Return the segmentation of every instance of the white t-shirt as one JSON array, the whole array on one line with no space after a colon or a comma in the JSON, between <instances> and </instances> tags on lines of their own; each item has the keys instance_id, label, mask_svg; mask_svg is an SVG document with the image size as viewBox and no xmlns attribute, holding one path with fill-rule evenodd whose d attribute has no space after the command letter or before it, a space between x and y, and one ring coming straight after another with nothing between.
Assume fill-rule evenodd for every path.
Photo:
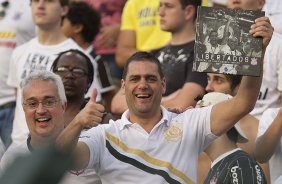
<instances>
[{"instance_id":1,"label":"white t-shirt","mask_svg":"<svg viewBox=\"0 0 282 184\"><path fill-rule=\"evenodd\" d=\"M274 28L274 31L279 33L282 34L282 18L281 20L282 14L282 4L281 0L266 0L263 9L263 11L265 11L266 16L269 17L271 23Z\"/></svg>"},{"instance_id":2,"label":"white t-shirt","mask_svg":"<svg viewBox=\"0 0 282 184\"><path fill-rule=\"evenodd\" d=\"M26 156L30 154L31 153L28 148L26 139L19 144L17 145L14 144L10 146L3 156L0 163L0 175L5 172L5 171L12 163L17 157L22 156ZM95 173L93 170L86 170L83 172L79 174L81 175L76 175L69 172L66 173L63 177L59 184L101 184L101 182L99 178Z\"/></svg>"},{"instance_id":3,"label":"white t-shirt","mask_svg":"<svg viewBox=\"0 0 282 184\"><path fill-rule=\"evenodd\" d=\"M108 184L112 183L119 184L125 184L140 183L145 184L160 183L189 183L196 182L197 174L198 155L217 137L211 133L210 124L210 118L211 106L204 108L190 109L178 115L168 111L162 108L162 118L149 134L137 123L131 123L128 119L128 110L123 114L121 119L116 121L111 121L110 124L105 124L91 129L81 134L79 141L85 142L88 146L90 150L90 160L87 168L94 168L101 179L103 184Z\"/></svg>"},{"instance_id":4,"label":"white t-shirt","mask_svg":"<svg viewBox=\"0 0 282 184\"><path fill-rule=\"evenodd\" d=\"M255 106L253 110L250 114L254 116L258 119L263 115L261 114L269 108L275 108L280 107L282 102L281 103L280 95L282 91L282 64L281 60L282 56L282 35L275 33L274 32L271 40L268 46L267 46L264 58L264 64L263 77L262 84L260 90L260 94Z\"/></svg>"},{"instance_id":5,"label":"white t-shirt","mask_svg":"<svg viewBox=\"0 0 282 184\"><path fill-rule=\"evenodd\" d=\"M10 68L8 78L8 84L13 87L17 89L17 94L15 116L13 123L13 129L12 134L13 144L16 144L22 140L26 139L28 134L28 130L23 109L22 108L22 91L20 88L20 81L28 76L32 72L36 70L50 70L54 60L57 56L57 54L63 51L70 49L77 49L82 50L72 39L68 39L56 45L43 45L38 42L38 38L35 38L24 44L21 46L16 48L12 55L12 58L10 64Z\"/></svg>"},{"instance_id":6,"label":"white t-shirt","mask_svg":"<svg viewBox=\"0 0 282 184\"><path fill-rule=\"evenodd\" d=\"M7 82L9 67L10 58L15 47L20 45L29 40L35 36L35 27L32 20L30 11L29 0L24 0L20 1L9 1L9 5L5 11L6 15L0 21L0 56L1 60L0 65L0 106L4 104L15 100L15 91L13 87L7 85ZM4 2L1 0L0 3Z\"/></svg>"},{"instance_id":7,"label":"white t-shirt","mask_svg":"<svg viewBox=\"0 0 282 184\"><path fill-rule=\"evenodd\" d=\"M281 184L282 182L282 175L277 179L275 180L274 184Z\"/></svg>"},{"instance_id":8,"label":"white t-shirt","mask_svg":"<svg viewBox=\"0 0 282 184\"><path fill-rule=\"evenodd\" d=\"M274 182L281 174L282 176L282 137L273 155L270 159L269 162L270 174L271 178L271 182ZM277 115L279 110L279 108L270 108L272 109L267 109L263 114L260 120L259 124L257 137L259 137L263 135L271 124Z\"/></svg>"}]
</instances>

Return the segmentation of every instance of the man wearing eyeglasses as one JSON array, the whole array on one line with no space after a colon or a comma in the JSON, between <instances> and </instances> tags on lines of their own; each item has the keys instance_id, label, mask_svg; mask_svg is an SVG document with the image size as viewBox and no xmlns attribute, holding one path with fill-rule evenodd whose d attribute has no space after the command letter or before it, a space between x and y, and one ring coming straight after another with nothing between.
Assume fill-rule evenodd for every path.
<instances>
[{"instance_id":1,"label":"man wearing eyeglasses","mask_svg":"<svg viewBox=\"0 0 282 184\"><path fill-rule=\"evenodd\" d=\"M79 112L83 102L84 102L84 95L88 88L91 84L93 79L93 67L91 72L81 58L81 63L77 62L78 65L81 64L81 68L76 67L72 68L61 63L58 67L54 67L54 69L59 76L49 71L38 71L31 74L21 82L21 87L23 88L22 97L22 107L23 107L29 132L28 138L21 141L20 144L11 146L4 155L0 163L0 171L4 173L6 170L18 156L23 156L31 153L35 150L41 149L48 145L52 145L60 133L72 118ZM79 183L88 184L88 183L95 184L101 184L99 177L95 175L94 170L85 170L75 173L67 172L59 184L75 184ZM71 91L76 91L69 86L63 83L60 76L74 76L70 78L74 79L73 77L77 78L77 81L80 85L81 90L85 89L81 94L77 95L70 95ZM80 95L80 99L76 99L76 101L67 97L68 96L78 97ZM26 178L31 177L38 177L35 175L31 175L27 174ZM55 176L49 175L50 182ZM39 164L37 159L35 159L34 165ZM51 160L50 167L59 163L52 163ZM76 53L84 54L80 51L76 50ZM75 60L79 56L72 55ZM67 99L71 99L68 102L68 107L67 104ZM64 85L67 90L64 90ZM90 75L90 80L88 80Z\"/></svg>"},{"instance_id":2,"label":"man wearing eyeglasses","mask_svg":"<svg viewBox=\"0 0 282 184\"><path fill-rule=\"evenodd\" d=\"M81 49L72 39L68 38L62 33L61 28L62 19L66 14L68 10L69 0L54 0L50 1L46 0L31 0L30 3L33 19L37 28L37 35L35 38L15 49L12 56L10 64L10 68L7 82L9 86L16 88L17 92L15 115L13 123L12 139L14 144L16 144L27 137L28 129L24 120L24 113L21 106L21 94L20 81L26 78L31 72L39 70L49 70L58 53L70 49Z\"/></svg>"},{"instance_id":3,"label":"man wearing eyeglasses","mask_svg":"<svg viewBox=\"0 0 282 184\"><path fill-rule=\"evenodd\" d=\"M67 125L85 105L87 101L85 98L86 91L87 93L93 81L93 77L95 72L93 66L89 57L81 51L76 49L71 49L66 51L59 53L58 57L55 60L51 68L53 72L59 75L62 79L64 86L68 102L68 106L65 113L65 121ZM110 113L106 113L101 124L108 123L109 119L113 119L114 118ZM100 100L98 103L102 103ZM98 87L94 86L96 89Z\"/></svg>"},{"instance_id":4,"label":"man wearing eyeglasses","mask_svg":"<svg viewBox=\"0 0 282 184\"><path fill-rule=\"evenodd\" d=\"M67 105L67 101L65 93L63 84L60 77L51 72L45 71L39 71L31 74L25 79L21 82L22 92L22 105L25 115L27 124L29 131L29 135L27 139L22 140L20 144L16 145L11 145L8 150L4 154L0 164L1 171L3 171L11 164L13 160L19 156L24 154L28 154L34 150L53 144L55 140L60 133L65 127L64 120L64 114Z\"/></svg>"},{"instance_id":5,"label":"man wearing eyeglasses","mask_svg":"<svg viewBox=\"0 0 282 184\"><path fill-rule=\"evenodd\" d=\"M67 101L68 101L66 110L64 116L65 125L68 125L86 104L87 100L84 98L85 94L88 90L92 83L94 70L93 66L89 57L79 50L72 49L60 53L53 63L52 67L52 71L61 77L64 85ZM100 178L93 169L84 170L70 173L64 178L63 183L72 184L80 183L87 184L101 184ZM102 123L108 123L109 119L113 118L109 112L104 117Z\"/></svg>"}]
</instances>

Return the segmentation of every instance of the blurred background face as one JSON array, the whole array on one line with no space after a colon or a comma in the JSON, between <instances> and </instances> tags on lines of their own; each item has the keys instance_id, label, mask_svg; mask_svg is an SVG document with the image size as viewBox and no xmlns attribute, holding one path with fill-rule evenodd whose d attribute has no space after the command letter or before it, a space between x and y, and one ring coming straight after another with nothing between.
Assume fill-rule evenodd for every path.
<instances>
[{"instance_id":1,"label":"blurred background face","mask_svg":"<svg viewBox=\"0 0 282 184\"><path fill-rule=\"evenodd\" d=\"M73 38L73 37L75 34L75 28L72 24L69 19L65 17L63 20L63 22L61 28L62 32L68 37Z\"/></svg>"},{"instance_id":2,"label":"blurred background face","mask_svg":"<svg viewBox=\"0 0 282 184\"><path fill-rule=\"evenodd\" d=\"M231 81L223 74L207 73L208 79L208 85L206 87L206 91L209 92L219 92L227 94L232 94L231 85Z\"/></svg>"},{"instance_id":3,"label":"blurred background face","mask_svg":"<svg viewBox=\"0 0 282 184\"><path fill-rule=\"evenodd\" d=\"M62 6L59 0L54 0L50 1L44 0L31 0L31 4L32 16L34 21L37 26L40 26L46 28L53 27L51 26L57 25L59 26L61 22L61 17L65 15L67 11L67 6L62 7Z\"/></svg>"},{"instance_id":4,"label":"blurred background face","mask_svg":"<svg viewBox=\"0 0 282 184\"><path fill-rule=\"evenodd\" d=\"M183 9L179 1L180 0L160 0L159 12L160 18L160 25L162 30L170 32L178 32L185 24L185 9Z\"/></svg>"},{"instance_id":5,"label":"blurred background face","mask_svg":"<svg viewBox=\"0 0 282 184\"><path fill-rule=\"evenodd\" d=\"M229 0L227 4L228 9L229 8L233 8L231 9L237 8L253 10L258 10L262 9L262 7L264 4L265 0Z\"/></svg>"},{"instance_id":6,"label":"blurred background face","mask_svg":"<svg viewBox=\"0 0 282 184\"><path fill-rule=\"evenodd\" d=\"M60 60L59 60L55 69L55 72L57 74L61 77L64 85L67 98L69 100L73 98L80 98L84 96L86 91L87 91L88 87L89 78L88 77L89 71L88 67L87 62L84 57L76 53L73 53L69 52L61 56ZM66 68L69 70L61 71L56 71L56 70L60 68Z\"/></svg>"}]
</instances>

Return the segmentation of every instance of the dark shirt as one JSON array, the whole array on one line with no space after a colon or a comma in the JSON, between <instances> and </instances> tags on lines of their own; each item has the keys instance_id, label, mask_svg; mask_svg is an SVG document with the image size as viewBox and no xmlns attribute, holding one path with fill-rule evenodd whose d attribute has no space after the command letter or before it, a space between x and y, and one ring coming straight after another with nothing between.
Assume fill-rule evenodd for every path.
<instances>
[{"instance_id":1,"label":"dark shirt","mask_svg":"<svg viewBox=\"0 0 282 184\"><path fill-rule=\"evenodd\" d=\"M198 84L205 88L207 84L207 77L206 73L192 72L194 56L194 47L195 41L187 43L180 45L168 45L164 47L157 50L151 52L160 60L162 68L166 81L167 86L165 96L169 95L179 89L181 89L186 82L193 82Z\"/></svg>"},{"instance_id":2,"label":"dark shirt","mask_svg":"<svg viewBox=\"0 0 282 184\"><path fill-rule=\"evenodd\" d=\"M266 178L262 169L256 161L250 156L245 152L241 150L238 150L233 153L227 156L222 159L212 167L208 174L207 178L205 180L204 184L266 184Z\"/></svg>"}]
</instances>

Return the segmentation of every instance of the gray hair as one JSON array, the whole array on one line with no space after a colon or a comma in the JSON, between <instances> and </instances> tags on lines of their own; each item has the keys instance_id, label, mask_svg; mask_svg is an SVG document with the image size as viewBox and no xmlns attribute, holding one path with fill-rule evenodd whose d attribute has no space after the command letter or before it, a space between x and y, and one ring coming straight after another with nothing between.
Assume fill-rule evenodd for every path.
<instances>
[{"instance_id":1,"label":"gray hair","mask_svg":"<svg viewBox=\"0 0 282 184\"><path fill-rule=\"evenodd\" d=\"M28 84L31 81L37 80L42 81L52 81L56 84L59 96L60 99L62 104L66 103L67 101L64 86L62 81L60 77L61 76L59 76L52 72L43 70L38 70L40 71L35 71L31 73L30 74L28 77L22 80L20 86L23 90L22 91L22 97L23 95L24 89Z\"/></svg>"}]
</instances>

